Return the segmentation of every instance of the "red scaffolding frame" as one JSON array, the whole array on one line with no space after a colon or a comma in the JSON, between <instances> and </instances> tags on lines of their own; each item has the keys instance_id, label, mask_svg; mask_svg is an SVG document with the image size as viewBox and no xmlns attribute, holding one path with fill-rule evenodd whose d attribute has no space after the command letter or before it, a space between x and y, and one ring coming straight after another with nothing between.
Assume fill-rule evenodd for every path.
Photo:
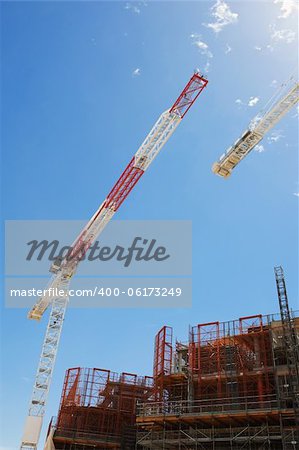
<instances>
[{"instance_id":1,"label":"red scaffolding frame","mask_svg":"<svg viewBox=\"0 0 299 450\"><path fill-rule=\"evenodd\" d=\"M172 328L166 326L161 328L155 338L154 369L155 390L157 393L155 397L156 401L184 398L189 391L188 396L196 400L214 398L233 398L250 396L257 397L261 403L268 394L273 394L275 387L273 371L273 356L271 350L271 339L269 325L266 318L261 315L245 316L231 322L213 322L198 324L190 329L188 349L188 363L183 372L176 371L173 365L174 353L172 341Z\"/></svg>"},{"instance_id":2,"label":"red scaffolding frame","mask_svg":"<svg viewBox=\"0 0 299 450\"><path fill-rule=\"evenodd\" d=\"M171 327L163 326L159 331L155 337L154 362L153 374L154 380L161 376L171 374L172 364L173 345L172 343L173 335L173 331Z\"/></svg>"},{"instance_id":3,"label":"red scaffolding frame","mask_svg":"<svg viewBox=\"0 0 299 450\"><path fill-rule=\"evenodd\" d=\"M76 368L67 370L65 377L54 438L54 442L63 442L71 436L75 443L79 440L87 443L96 442L97 448L119 448L120 443L124 438L125 431L135 426L136 401L145 401L151 396L153 389L153 377L140 377L135 374L125 372L118 374L109 370L94 368Z\"/></svg>"}]
</instances>

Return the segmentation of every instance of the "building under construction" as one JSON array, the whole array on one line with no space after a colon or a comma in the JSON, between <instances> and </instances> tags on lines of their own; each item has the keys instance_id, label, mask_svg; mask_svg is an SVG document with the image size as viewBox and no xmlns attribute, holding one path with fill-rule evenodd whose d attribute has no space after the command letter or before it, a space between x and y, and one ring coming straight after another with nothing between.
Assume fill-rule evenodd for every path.
<instances>
[{"instance_id":1,"label":"building under construction","mask_svg":"<svg viewBox=\"0 0 299 450\"><path fill-rule=\"evenodd\" d=\"M129 374L118 375L98 369L71 369L67 372L57 421L51 429L55 448L67 450L100 449L208 449L299 449L298 424L298 365L299 315L289 311L282 268L275 268L276 280L279 297L280 315L256 315L227 322L214 322L196 325L190 328L187 342L173 342L173 329L164 325L155 338L154 367L153 378L147 377L142 378Z\"/></svg>"}]
</instances>

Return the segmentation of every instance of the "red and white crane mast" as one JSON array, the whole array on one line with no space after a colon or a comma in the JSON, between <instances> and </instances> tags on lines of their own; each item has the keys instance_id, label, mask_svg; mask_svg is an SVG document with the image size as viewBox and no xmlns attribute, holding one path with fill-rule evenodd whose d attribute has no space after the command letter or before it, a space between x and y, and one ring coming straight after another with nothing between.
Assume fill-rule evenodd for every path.
<instances>
[{"instance_id":1,"label":"red and white crane mast","mask_svg":"<svg viewBox=\"0 0 299 450\"><path fill-rule=\"evenodd\" d=\"M71 252L68 256L53 263L50 269L54 274L45 290L46 295L39 299L28 314L29 319L40 320L47 307L51 304L51 310L35 380L21 445L21 449L28 449L35 450L38 444L44 413L57 352L65 313L68 301L68 294L70 279L74 275L83 256L94 242L113 216L178 126L185 115L202 91L207 86L208 80L196 72L191 78L171 108L163 112L103 202L79 235L71 247ZM63 292L62 296L56 296L58 292Z\"/></svg>"}]
</instances>

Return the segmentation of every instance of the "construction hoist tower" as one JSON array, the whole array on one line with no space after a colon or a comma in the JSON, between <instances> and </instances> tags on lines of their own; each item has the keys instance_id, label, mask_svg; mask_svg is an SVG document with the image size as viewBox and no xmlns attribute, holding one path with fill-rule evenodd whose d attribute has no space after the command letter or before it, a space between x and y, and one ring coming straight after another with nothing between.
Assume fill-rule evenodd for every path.
<instances>
[{"instance_id":1,"label":"construction hoist tower","mask_svg":"<svg viewBox=\"0 0 299 450\"><path fill-rule=\"evenodd\" d=\"M225 178L229 177L234 169L252 150L264 137L267 132L276 125L289 110L298 102L299 96L299 83L288 83L287 86L291 85L287 91L285 86L268 102L269 106L260 114L255 117L251 122L248 129L243 134L219 159L212 167L212 171L216 174Z\"/></svg>"},{"instance_id":2,"label":"construction hoist tower","mask_svg":"<svg viewBox=\"0 0 299 450\"><path fill-rule=\"evenodd\" d=\"M280 265L274 268L280 311L282 330L283 344L288 370L289 385L288 396L294 408L297 418L297 423L299 426L299 345L292 316L289 309L287 293L285 279L283 269Z\"/></svg>"},{"instance_id":3,"label":"construction hoist tower","mask_svg":"<svg viewBox=\"0 0 299 450\"><path fill-rule=\"evenodd\" d=\"M294 410L295 428L290 427L290 417L282 413L280 417L281 424L282 446L283 450L296 449L299 445L299 344L293 318L289 308L285 279L283 269L280 265L274 268L279 303L282 331L282 350L286 360L287 374L284 381L280 382L276 377L277 393L281 411L285 408L290 408Z\"/></svg>"},{"instance_id":4,"label":"construction hoist tower","mask_svg":"<svg viewBox=\"0 0 299 450\"><path fill-rule=\"evenodd\" d=\"M208 81L197 72L191 78L171 108L163 112L104 201L71 246L71 253L63 259L59 258L53 263L50 269L53 275L45 291L47 295L43 296L33 307L27 316L31 319L40 320L46 309L51 305L51 311L38 366L24 432L20 449L36 450L38 443L57 351L67 304L69 299L68 294L70 279L75 274L81 260L87 251L111 219L141 177L148 168L182 120L187 112L200 94L207 85Z\"/></svg>"}]
</instances>

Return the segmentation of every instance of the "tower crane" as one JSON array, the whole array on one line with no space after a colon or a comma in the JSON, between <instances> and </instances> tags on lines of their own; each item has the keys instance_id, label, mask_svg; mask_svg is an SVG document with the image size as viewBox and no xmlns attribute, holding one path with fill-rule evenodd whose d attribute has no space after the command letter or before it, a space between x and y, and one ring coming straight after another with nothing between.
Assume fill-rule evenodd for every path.
<instances>
[{"instance_id":1,"label":"tower crane","mask_svg":"<svg viewBox=\"0 0 299 450\"><path fill-rule=\"evenodd\" d=\"M263 138L268 131L275 126L284 115L298 102L299 96L299 85L297 82L292 84L288 91L284 95L280 95L278 99L271 104L267 111L262 114L255 117L252 121L247 130L243 134L219 159L212 167L212 171L216 174L225 178L229 177L237 164L244 159Z\"/></svg>"},{"instance_id":2,"label":"tower crane","mask_svg":"<svg viewBox=\"0 0 299 450\"><path fill-rule=\"evenodd\" d=\"M70 254L66 257L56 259L50 269L53 274L45 290L46 295L40 298L28 314L28 319L40 320L47 308L51 305L51 309L33 389L21 444L21 450L35 450L38 443L57 352L66 309L69 300L68 293L71 278L75 273L82 258L114 215L141 177L151 164L180 123L192 105L203 90L207 86L208 80L197 71L191 78L171 108L163 112L109 193L72 245Z\"/></svg>"}]
</instances>

